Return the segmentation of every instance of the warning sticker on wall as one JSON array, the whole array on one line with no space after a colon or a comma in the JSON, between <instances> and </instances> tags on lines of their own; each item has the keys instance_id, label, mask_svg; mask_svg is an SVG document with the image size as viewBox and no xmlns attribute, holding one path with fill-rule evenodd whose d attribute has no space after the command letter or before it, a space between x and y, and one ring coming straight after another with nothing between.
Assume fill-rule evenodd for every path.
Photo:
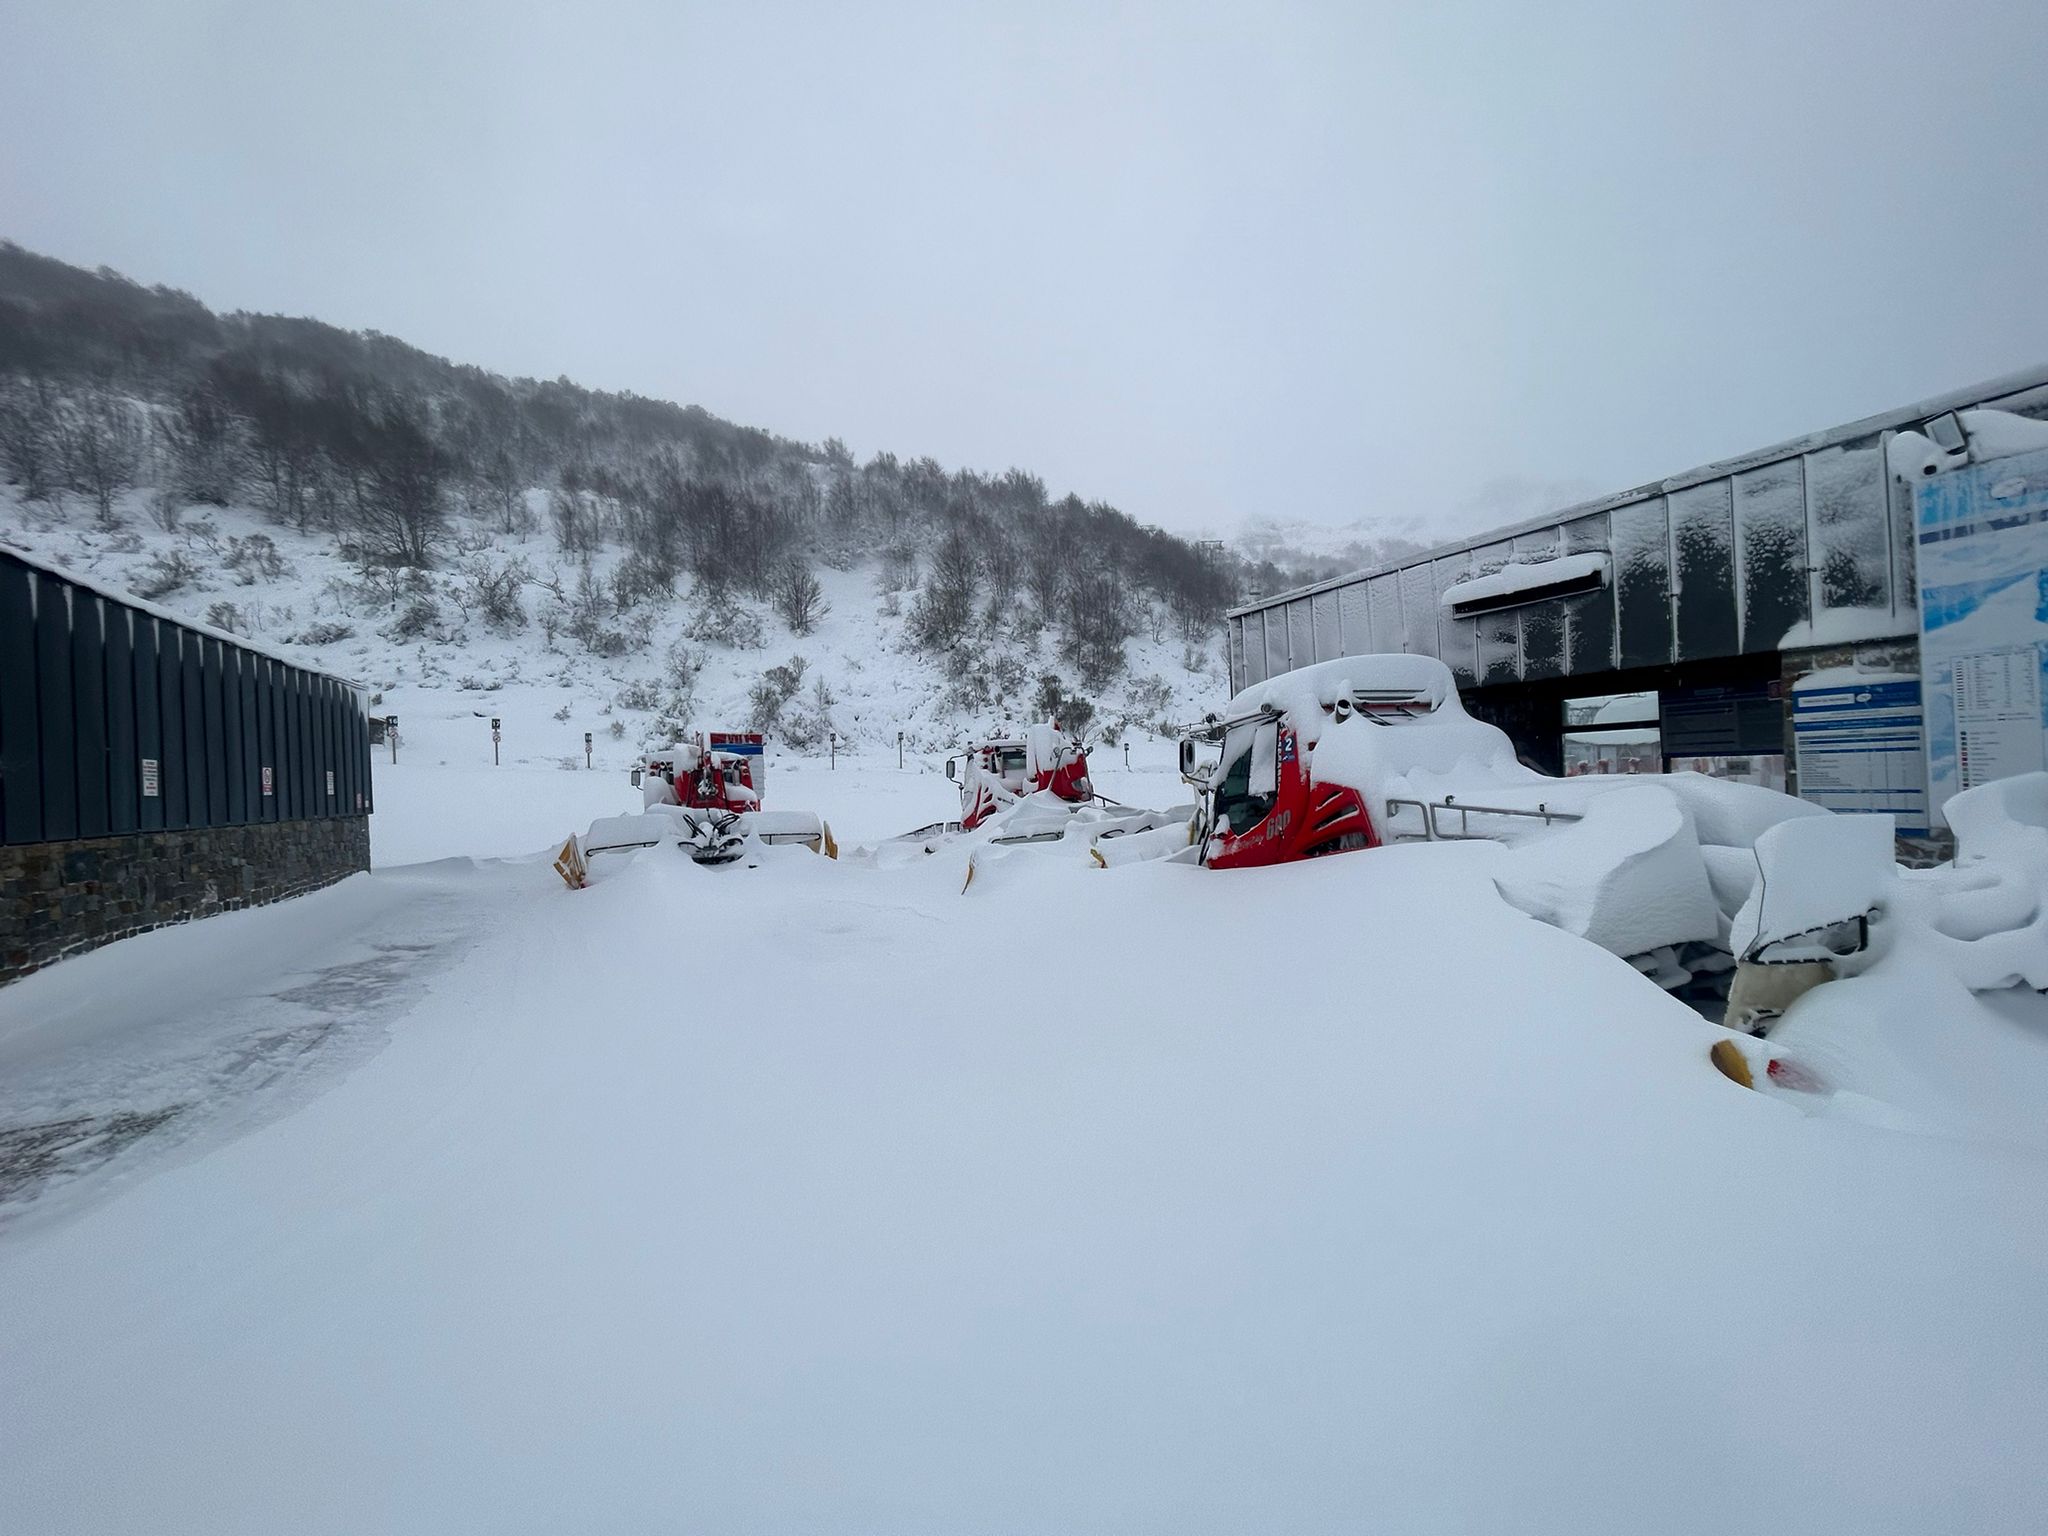
<instances>
[{"instance_id":1,"label":"warning sticker on wall","mask_svg":"<svg viewBox=\"0 0 2048 1536\"><path fill-rule=\"evenodd\" d=\"M143 758L141 762L141 795L146 798L155 798L160 796L159 779L159 759Z\"/></svg>"},{"instance_id":2,"label":"warning sticker on wall","mask_svg":"<svg viewBox=\"0 0 2048 1536\"><path fill-rule=\"evenodd\" d=\"M262 766L261 773L261 794L267 798L274 794L274 784L273 767L267 764Z\"/></svg>"},{"instance_id":3,"label":"warning sticker on wall","mask_svg":"<svg viewBox=\"0 0 2048 1536\"><path fill-rule=\"evenodd\" d=\"M335 793L335 775L333 770L327 770L325 775L327 796L331 798Z\"/></svg>"}]
</instances>

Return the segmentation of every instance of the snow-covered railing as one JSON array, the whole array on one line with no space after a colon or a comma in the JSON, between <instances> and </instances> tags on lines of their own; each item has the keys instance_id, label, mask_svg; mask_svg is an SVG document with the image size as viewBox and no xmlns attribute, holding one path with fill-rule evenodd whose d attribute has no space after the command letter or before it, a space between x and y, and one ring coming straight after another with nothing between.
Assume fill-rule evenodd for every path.
<instances>
[{"instance_id":1,"label":"snow-covered railing","mask_svg":"<svg viewBox=\"0 0 2048 1536\"><path fill-rule=\"evenodd\" d=\"M1388 825L1393 825L1398 808L1413 807L1422 813L1426 840L1481 840L1489 835L1484 832L1473 832L1468 819L1472 814L1539 819L1547 826L1555 822L1576 822L1583 819L1579 813L1551 812L1542 802L1533 808L1495 807L1462 803L1447 795L1442 802L1432 802L1417 798L1391 797L1386 801ZM1459 831L1446 831L1438 822L1438 812L1455 811L1460 816Z\"/></svg>"}]
</instances>

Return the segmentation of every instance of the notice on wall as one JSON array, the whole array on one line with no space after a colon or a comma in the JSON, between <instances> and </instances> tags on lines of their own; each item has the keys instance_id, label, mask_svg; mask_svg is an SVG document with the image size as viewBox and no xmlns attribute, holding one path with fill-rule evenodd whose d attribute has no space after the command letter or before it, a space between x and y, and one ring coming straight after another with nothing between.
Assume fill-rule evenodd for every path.
<instances>
[{"instance_id":1,"label":"notice on wall","mask_svg":"<svg viewBox=\"0 0 2048 1536\"><path fill-rule=\"evenodd\" d=\"M335 793L335 775L333 770L327 770L325 776L326 793L329 798L333 797Z\"/></svg>"},{"instance_id":2,"label":"notice on wall","mask_svg":"<svg viewBox=\"0 0 2048 1536\"><path fill-rule=\"evenodd\" d=\"M1975 464L1922 481L1916 487L1916 551L1920 592L1922 669L1926 685L1927 770L1930 804L1936 823L1946 825L1941 809L1953 795L1967 788L2043 768L2048 761L2048 690L2043 687L2043 669L2048 666L2048 450Z\"/></svg>"},{"instance_id":3,"label":"notice on wall","mask_svg":"<svg viewBox=\"0 0 2048 1536\"><path fill-rule=\"evenodd\" d=\"M1793 724L1800 798L1838 812L1891 813L1901 833L1918 834L1928 831L1928 803L1923 736L1922 688L1919 678L1898 674L1859 674L1846 670L1811 675L1794 686Z\"/></svg>"},{"instance_id":4,"label":"notice on wall","mask_svg":"<svg viewBox=\"0 0 2048 1536\"><path fill-rule=\"evenodd\" d=\"M261 794L267 798L274 794L274 777L272 765L264 764L261 770Z\"/></svg>"},{"instance_id":5,"label":"notice on wall","mask_svg":"<svg viewBox=\"0 0 2048 1536\"><path fill-rule=\"evenodd\" d=\"M1954 705L1956 722L1958 789L1968 789L2002 777L2042 770L2048 737L2043 728L2040 656L2036 647L2014 647L1957 657L1953 664Z\"/></svg>"},{"instance_id":6,"label":"notice on wall","mask_svg":"<svg viewBox=\"0 0 2048 1536\"><path fill-rule=\"evenodd\" d=\"M159 759L143 758L141 762L141 795L146 798L159 798L160 792Z\"/></svg>"}]
</instances>

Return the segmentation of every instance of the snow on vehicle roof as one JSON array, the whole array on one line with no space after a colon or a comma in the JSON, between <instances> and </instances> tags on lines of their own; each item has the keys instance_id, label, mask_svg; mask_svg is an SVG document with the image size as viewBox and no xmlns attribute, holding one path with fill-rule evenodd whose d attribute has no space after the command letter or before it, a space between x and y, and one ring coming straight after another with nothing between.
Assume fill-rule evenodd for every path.
<instances>
[{"instance_id":1,"label":"snow on vehicle roof","mask_svg":"<svg viewBox=\"0 0 2048 1536\"><path fill-rule=\"evenodd\" d=\"M1588 552L1527 564L1510 564L1492 573L1453 583L1440 594L1439 603L1445 607L1509 597L1598 575L1605 581L1611 561L1606 553Z\"/></svg>"},{"instance_id":2,"label":"snow on vehicle roof","mask_svg":"<svg viewBox=\"0 0 2048 1536\"><path fill-rule=\"evenodd\" d=\"M1451 669L1437 657L1409 654L1378 654L1338 658L1285 672L1244 689L1227 704L1224 718L1234 718L1268 708L1285 713L1328 708L1340 694L1368 698L1390 696L1412 697L1434 711L1450 704L1462 711Z\"/></svg>"}]
</instances>

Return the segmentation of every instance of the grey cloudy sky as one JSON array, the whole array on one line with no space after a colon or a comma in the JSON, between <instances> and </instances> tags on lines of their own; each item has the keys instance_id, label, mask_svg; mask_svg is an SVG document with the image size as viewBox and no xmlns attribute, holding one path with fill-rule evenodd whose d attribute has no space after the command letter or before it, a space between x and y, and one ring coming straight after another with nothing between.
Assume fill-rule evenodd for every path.
<instances>
[{"instance_id":1,"label":"grey cloudy sky","mask_svg":"<svg viewBox=\"0 0 2048 1536\"><path fill-rule=\"evenodd\" d=\"M1468 508L1496 481L1610 489L2048 359L2048 5L1798 4L905 5L348 3L0 0L0 234L59 257L189 289L217 307L277 310L383 330L466 362L680 399L782 433L996 469L1015 464L1176 530L1273 515L1332 522Z\"/></svg>"}]
</instances>

